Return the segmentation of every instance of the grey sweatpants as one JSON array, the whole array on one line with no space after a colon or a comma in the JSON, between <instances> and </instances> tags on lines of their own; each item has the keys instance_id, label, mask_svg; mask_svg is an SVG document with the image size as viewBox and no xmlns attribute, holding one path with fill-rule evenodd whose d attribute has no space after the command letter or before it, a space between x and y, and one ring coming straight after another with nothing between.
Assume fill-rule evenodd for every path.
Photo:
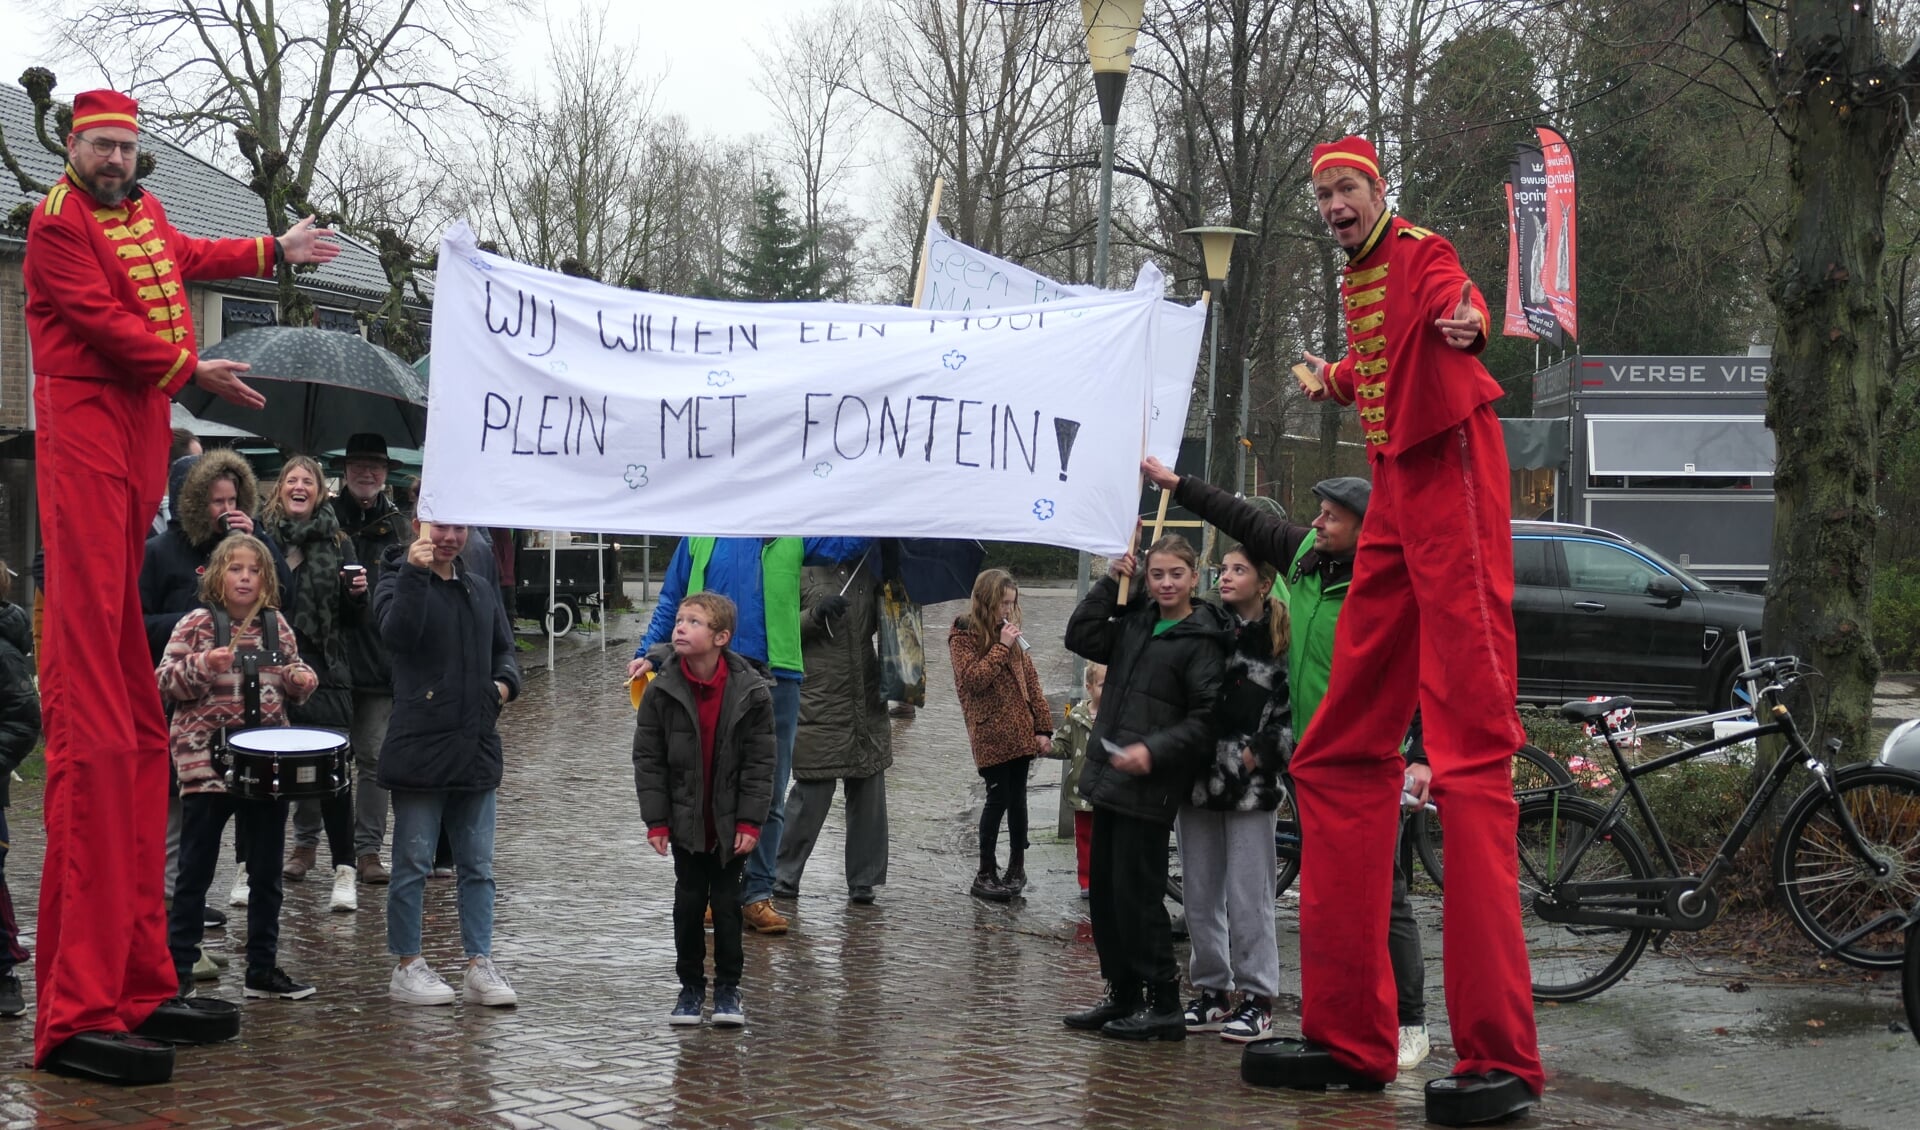
<instances>
[{"instance_id":1,"label":"grey sweatpants","mask_svg":"<svg viewBox=\"0 0 1920 1130\"><path fill-rule=\"evenodd\" d=\"M787 802L785 824L776 866L776 888L797 891L803 872L828 815L837 782L844 788L846 825L845 868L848 890L884 885L887 878L889 842L884 772L861 778L795 780Z\"/></svg>"},{"instance_id":2,"label":"grey sweatpants","mask_svg":"<svg viewBox=\"0 0 1920 1130\"><path fill-rule=\"evenodd\" d=\"M1277 815L1274 811L1220 812L1183 805L1177 818L1184 901L1191 947L1190 978L1197 989L1224 993L1234 989L1271 999L1277 993L1279 972L1275 922L1276 869L1275 834Z\"/></svg>"}]
</instances>

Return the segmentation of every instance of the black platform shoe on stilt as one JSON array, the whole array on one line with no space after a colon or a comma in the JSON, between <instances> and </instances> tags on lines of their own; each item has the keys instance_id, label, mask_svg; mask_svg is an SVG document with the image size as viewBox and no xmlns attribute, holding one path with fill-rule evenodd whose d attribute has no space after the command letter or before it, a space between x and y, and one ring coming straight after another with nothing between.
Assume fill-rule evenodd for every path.
<instances>
[{"instance_id":1,"label":"black platform shoe on stilt","mask_svg":"<svg viewBox=\"0 0 1920 1130\"><path fill-rule=\"evenodd\" d=\"M164 1002L141 1024L134 1029L134 1034L149 1039L177 1045L200 1045L221 1042L237 1038L241 1027L241 1011L238 1005L228 1001L197 997L178 997Z\"/></svg>"},{"instance_id":2,"label":"black platform shoe on stilt","mask_svg":"<svg viewBox=\"0 0 1920 1130\"><path fill-rule=\"evenodd\" d=\"M1247 1045L1242 1055L1241 1074L1243 1081L1251 1085L1315 1091L1323 1091L1330 1087L1341 1087L1358 1091L1381 1091L1386 1082L1372 1079L1338 1062L1328 1049L1300 1038L1287 1038L1262 1041Z\"/></svg>"},{"instance_id":3,"label":"black platform shoe on stilt","mask_svg":"<svg viewBox=\"0 0 1920 1130\"><path fill-rule=\"evenodd\" d=\"M1430 1081L1425 1086L1425 1117L1428 1122L1449 1127L1475 1126L1502 1121L1525 1114L1538 1100L1519 1077L1509 1072L1495 1069L1481 1074L1460 1074Z\"/></svg>"},{"instance_id":4,"label":"black platform shoe on stilt","mask_svg":"<svg viewBox=\"0 0 1920 1130\"><path fill-rule=\"evenodd\" d=\"M1129 1016L1138 1006L1141 999L1141 986L1137 983L1125 983L1108 982L1105 994L1099 1002L1089 1009L1063 1017L1063 1023L1070 1029L1089 1031L1100 1031L1108 1022Z\"/></svg>"},{"instance_id":5,"label":"black platform shoe on stilt","mask_svg":"<svg viewBox=\"0 0 1920 1130\"><path fill-rule=\"evenodd\" d=\"M1184 1009L1179 994L1179 983L1175 981L1153 983L1149 992L1134 1011L1125 1017L1108 1022L1100 1030L1104 1036L1137 1041L1184 1041L1187 1034Z\"/></svg>"},{"instance_id":6,"label":"black platform shoe on stilt","mask_svg":"<svg viewBox=\"0 0 1920 1130\"><path fill-rule=\"evenodd\" d=\"M123 1086L149 1085L169 1082L174 1066L174 1050L172 1045L125 1032L96 1031L77 1033L50 1052L43 1067L50 1072Z\"/></svg>"}]
</instances>

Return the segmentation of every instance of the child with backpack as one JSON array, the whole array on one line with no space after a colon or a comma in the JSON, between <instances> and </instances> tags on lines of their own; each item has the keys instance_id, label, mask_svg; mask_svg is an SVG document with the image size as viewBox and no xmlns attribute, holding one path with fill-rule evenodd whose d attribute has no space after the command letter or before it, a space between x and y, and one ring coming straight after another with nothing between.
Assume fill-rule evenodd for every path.
<instances>
[{"instance_id":1,"label":"child with backpack","mask_svg":"<svg viewBox=\"0 0 1920 1130\"><path fill-rule=\"evenodd\" d=\"M288 802L238 799L229 793L217 755L227 730L287 725L286 703L304 701L318 685L317 674L299 658L294 631L277 609L279 584L267 546L250 535L230 534L213 549L200 586L202 606L186 614L175 627L157 670L161 694L174 705L170 729L170 748L181 796L182 826L178 876L169 917L168 940L184 998L192 994L192 972L204 927L204 902L219 856L221 835L230 819L245 850L249 892L245 995L250 998L305 999L316 989L291 977L277 965L278 918L283 898L280 871ZM257 670L257 689L250 687L249 670Z\"/></svg>"}]
</instances>

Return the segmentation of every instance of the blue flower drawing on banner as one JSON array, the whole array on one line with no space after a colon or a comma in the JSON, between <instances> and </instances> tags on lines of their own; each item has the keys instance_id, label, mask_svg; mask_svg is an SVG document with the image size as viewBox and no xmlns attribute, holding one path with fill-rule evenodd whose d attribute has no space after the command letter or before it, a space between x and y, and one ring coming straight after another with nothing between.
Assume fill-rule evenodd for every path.
<instances>
[{"instance_id":1,"label":"blue flower drawing on banner","mask_svg":"<svg viewBox=\"0 0 1920 1130\"><path fill-rule=\"evenodd\" d=\"M625 469L624 480L630 489L636 490L648 485L648 470L645 465L629 464Z\"/></svg>"},{"instance_id":2,"label":"blue flower drawing on banner","mask_svg":"<svg viewBox=\"0 0 1920 1130\"><path fill-rule=\"evenodd\" d=\"M1052 500L1043 498L1036 501L1032 507L1032 511L1038 520L1043 521L1051 519L1055 514L1055 505Z\"/></svg>"},{"instance_id":3,"label":"blue flower drawing on banner","mask_svg":"<svg viewBox=\"0 0 1920 1130\"><path fill-rule=\"evenodd\" d=\"M725 387L733 381L730 371L710 371L707 377L707 382L710 386L718 388Z\"/></svg>"},{"instance_id":4,"label":"blue flower drawing on banner","mask_svg":"<svg viewBox=\"0 0 1920 1130\"><path fill-rule=\"evenodd\" d=\"M832 464L827 462L819 462L814 465L813 474L817 477L824 479L828 477L831 473L833 468Z\"/></svg>"},{"instance_id":5,"label":"blue flower drawing on banner","mask_svg":"<svg viewBox=\"0 0 1920 1130\"><path fill-rule=\"evenodd\" d=\"M942 357L943 365L950 370L959 370L966 361L966 355L957 350L950 350Z\"/></svg>"}]
</instances>

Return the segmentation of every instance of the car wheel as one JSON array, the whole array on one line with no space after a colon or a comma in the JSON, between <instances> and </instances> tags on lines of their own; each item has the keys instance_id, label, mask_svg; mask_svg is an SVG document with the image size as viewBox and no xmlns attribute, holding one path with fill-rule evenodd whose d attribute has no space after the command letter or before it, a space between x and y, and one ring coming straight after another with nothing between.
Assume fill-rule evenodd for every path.
<instances>
[{"instance_id":1,"label":"car wheel","mask_svg":"<svg viewBox=\"0 0 1920 1130\"><path fill-rule=\"evenodd\" d=\"M1709 710L1713 712L1737 709L1752 710L1746 688L1737 678L1742 669L1737 654L1732 659L1723 665L1710 684L1711 696L1707 704Z\"/></svg>"}]
</instances>

